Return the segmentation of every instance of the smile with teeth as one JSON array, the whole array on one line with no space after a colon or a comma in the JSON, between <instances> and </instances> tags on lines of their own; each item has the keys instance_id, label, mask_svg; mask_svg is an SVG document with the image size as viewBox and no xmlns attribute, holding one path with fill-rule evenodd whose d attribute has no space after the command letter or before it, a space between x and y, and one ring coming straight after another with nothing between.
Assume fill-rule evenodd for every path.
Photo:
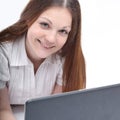
<instances>
[{"instance_id":1,"label":"smile with teeth","mask_svg":"<svg viewBox=\"0 0 120 120\"><path fill-rule=\"evenodd\" d=\"M47 49L53 48L55 46L49 46L45 44L43 44L38 38L37 40L40 44L41 46Z\"/></svg>"}]
</instances>

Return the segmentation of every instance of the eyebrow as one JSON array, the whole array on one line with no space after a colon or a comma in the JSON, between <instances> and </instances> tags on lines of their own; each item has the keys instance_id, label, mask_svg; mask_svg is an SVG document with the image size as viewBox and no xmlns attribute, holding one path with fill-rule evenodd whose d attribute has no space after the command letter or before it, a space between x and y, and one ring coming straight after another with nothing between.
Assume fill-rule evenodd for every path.
<instances>
[{"instance_id":1,"label":"eyebrow","mask_svg":"<svg viewBox=\"0 0 120 120\"><path fill-rule=\"evenodd\" d=\"M48 21L52 24L52 23L49 19L44 17L39 17Z\"/></svg>"},{"instance_id":2,"label":"eyebrow","mask_svg":"<svg viewBox=\"0 0 120 120\"><path fill-rule=\"evenodd\" d=\"M46 20L49 22L50 22L51 25L52 23L48 18L44 17L39 17ZM69 27L70 28L72 27L69 25L67 26L62 27L64 28L64 29Z\"/></svg>"}]
</instances>

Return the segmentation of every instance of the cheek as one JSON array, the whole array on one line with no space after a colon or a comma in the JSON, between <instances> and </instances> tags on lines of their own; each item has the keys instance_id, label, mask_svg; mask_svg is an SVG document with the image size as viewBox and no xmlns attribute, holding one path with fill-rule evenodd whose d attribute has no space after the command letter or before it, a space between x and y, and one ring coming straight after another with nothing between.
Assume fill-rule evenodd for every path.
<instances>
[{"instance_id":1,"label":"cheek","mask_svg":"<svg viewBox=\"0 0 120 120\"><path fill-rule=\"evenodd\" d=\"M39 33L37 29L30 29L28 32L29 37L30 36L34 36L38 34Z\"/></svg>"},{"instance_id":2,"label":"cheek","mask_svg":"<svg viewBox=\"0 0 120 120\"><path fill-rule=\"evenodd\" d=\"M28 34L31 35L38 35L40 32L40 27L38 25L34 24L28 29Z\"/></svg>"},{"instance_id":3,"label":"cheek","mask_svg":"<svg viewBox=\"0 0 120 120\"><path fill-rule=\"evenodd\" d=\"M58 42L58 46L61 48L64 46L67 41L67 39L60 39Z\"/></svg>"}]
</instances>

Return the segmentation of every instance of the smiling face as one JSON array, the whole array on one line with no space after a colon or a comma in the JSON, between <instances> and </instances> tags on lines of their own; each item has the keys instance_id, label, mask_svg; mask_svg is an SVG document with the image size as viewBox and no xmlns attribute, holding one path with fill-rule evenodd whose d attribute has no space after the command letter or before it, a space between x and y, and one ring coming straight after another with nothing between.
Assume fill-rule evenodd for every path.
<instances>
[{"instance_id":1,"label":"smiling face","mask_svg":"<svg viewBox=\"0 0 120 120\"><path fill-rule=\"evenodd\" d=\"M64 8L56 7L52 7L43 12L38 18L30 27L28 30L26 38L26 50L28 55L30 59L39 60L42 58L45 58L51 55L52 54L56 53L58 51L63 47L67 40L69 33L71 29L72 19L72 17L68 9Z\"/></svg>"}]
</instances>

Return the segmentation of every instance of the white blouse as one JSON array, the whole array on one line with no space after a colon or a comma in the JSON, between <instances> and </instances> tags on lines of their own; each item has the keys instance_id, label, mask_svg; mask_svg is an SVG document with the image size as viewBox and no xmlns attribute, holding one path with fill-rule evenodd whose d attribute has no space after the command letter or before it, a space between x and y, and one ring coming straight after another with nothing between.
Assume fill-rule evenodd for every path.
<instances>
[{"instance_id":1,"label":"white blouse","mask_svg":"<svg viewBox=\"0 0 120 120\"><path fill-rule=\"evenodd\" d=\"M9 92L10 99L10 103L13 104L23 104L29 99L44 96L50 95L54 87L55 83L62 85L63 61L60 56L56 55L49 56L49 57L44 60L44 61L39 67L35 75L34 72L34 67L31 61L28 59L25 48L25 37L21 37L14 42L6 42L1 45L0 46L0 88L4 87L7 83Z\"/></svg>"}]
</instances>

